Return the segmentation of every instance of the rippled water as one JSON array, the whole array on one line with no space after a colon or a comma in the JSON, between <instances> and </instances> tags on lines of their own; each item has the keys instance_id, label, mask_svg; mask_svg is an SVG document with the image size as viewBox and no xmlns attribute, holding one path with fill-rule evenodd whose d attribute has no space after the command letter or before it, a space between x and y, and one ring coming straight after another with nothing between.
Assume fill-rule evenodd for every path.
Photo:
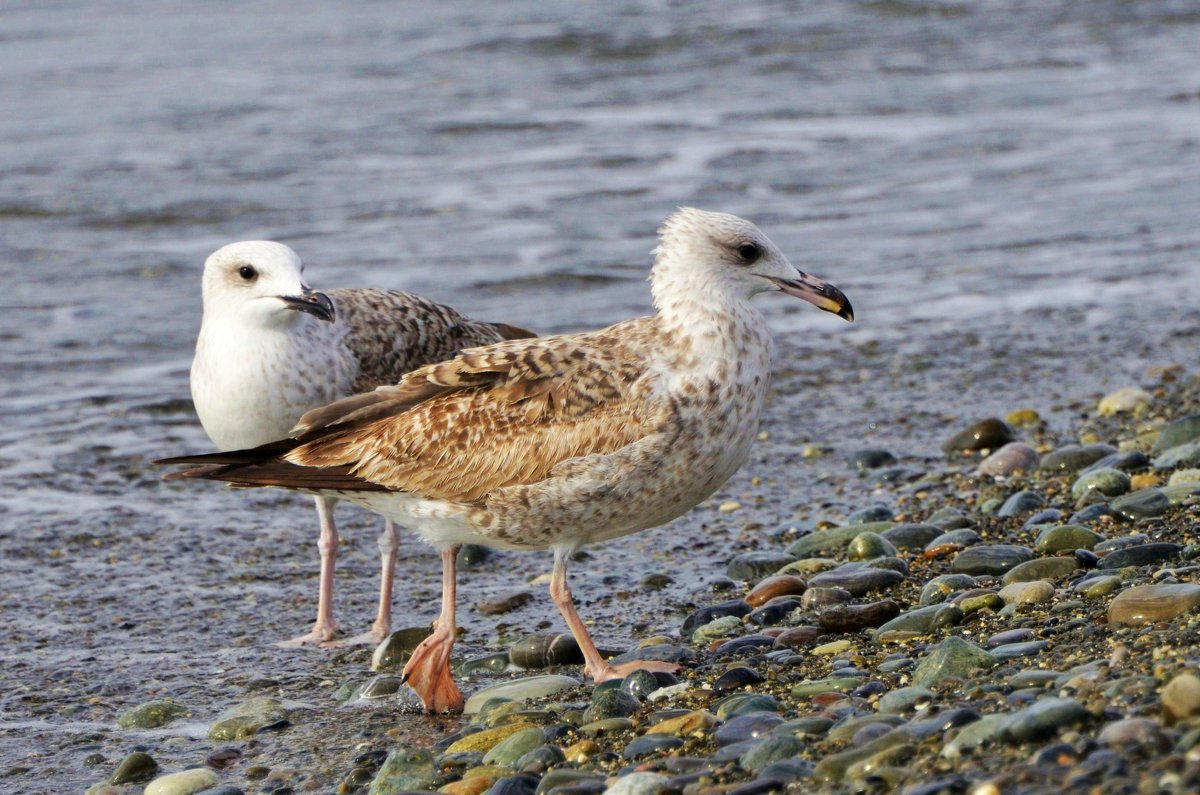
<instances>
[{"instance_id":1,"label":"rippled water","mask_svg":"<svg viewBox=\"0 0 1200 795\"><path fill-rule=\"evenodd\" d=\"M288 518L263 519L283 497L161 487L147 457L209 446L188 408L186 372L199 319L199 268L210 250L238 238L278 238L300 251L314 286L403 286L477 314L546 331L598 326L649 309L645 277L655 225L680 203L735 212L755 219L800 267L828 277L852 296L859 320L853 328L781 301L765 302L783 342L784 367L810 386L849 349L893 367L856 374L850 382L887 382L901 356L928 361L933 375L895 378L888 411L971 413L955 401L973 388L972 405L1006 407L1134 380L1148 363L1196 364L1200 295L1200 11L1194 2L838 1L825 2L554 4L280 3L8 3L0 20L0 341L0 478L0 545L6 639L0 651L0 771L31 792L38 774L74 785L100 777L80 763L90 742L117 760L130 739L88 734L120 708L152 696L151 673L224 707L228 691L201 683L237 666L277 664L244 650L269 601L288 594L286 619L297 631L308 619L313 553L288 524L310 520L297 507ZM880 403L842 392L809 411L781 396L774 418L809 417L803 439L857 432L928 450L936 428L882 431L857 412ZM951 364L974 361L967 338L993 363L958 385ZM372 573L370 534L363 531L348 565ZM373 582L363 576L354 597L366 616ZM423 587L432 596L432 557L418 557ZM196 655L214 655L216 668L194 669ZM43 725L73 726L64 740Z\"/></svg>"}]
</instances>

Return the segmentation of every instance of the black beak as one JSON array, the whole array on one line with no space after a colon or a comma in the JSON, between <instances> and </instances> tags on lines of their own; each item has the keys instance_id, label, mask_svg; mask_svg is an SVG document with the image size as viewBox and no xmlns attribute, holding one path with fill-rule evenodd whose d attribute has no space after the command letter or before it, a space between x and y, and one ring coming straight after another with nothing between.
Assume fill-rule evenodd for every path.
<instances>
[{"instance_id":1,"label":"black beak","mask_svg":"<svg viewBox=\"0 0 1200 795\"><path fill-rule=\"evenodd\" d=\"M299 296L279 296L287 308L307 313L327 322L333 322L336 316L334 304L326 294L305 288Z\"/></svg>"},{"instance_id":2,"label":"black beak","mask_svg":"<svg viewBox=\"0 0 1200 795\"><path fill-rule=\"evenodd\" d=\"M789 280L770 277L782 292L802 299L826 311L833 313L852 323L854 316L853 308L845 295L835 286L820 279L799 271L799 279Z\"/></svg>"}]
</instances>

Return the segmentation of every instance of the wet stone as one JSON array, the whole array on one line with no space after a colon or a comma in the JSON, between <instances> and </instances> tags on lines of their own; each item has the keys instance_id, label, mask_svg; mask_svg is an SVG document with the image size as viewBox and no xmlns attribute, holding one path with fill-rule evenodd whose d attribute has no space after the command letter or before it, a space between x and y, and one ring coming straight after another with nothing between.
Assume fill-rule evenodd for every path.
<instances>
[{"instance_id":1,"label":"wet stone","mask_svg":"<svg viewBox=\"0 0 1200 795\"><path fill-rule=\"evenodd\" d=\"M1085 446L1075 445L1067 445L1057 449L1043 457L1040 467L1041 470L1057 474L1073 474L1118 451L1115 447L1105 444L1090 444Z\"/></svg>"},{"instance_id":2,"label":"wet stone","mask_svg":"<svg viewBox=\"0 0 1200 795\"><path fill-rule=\"evenodd\" d=\"M1013 629L1001 631L990 636L985 640L984 646L989 650L998 646L1007 644L1027 641L1033 638L1033 630L1027 627L1022 627Z\"/></svg>"},{"instance_id":3,"label":"wet stone","mask_svg":"<svg viewBox=\"0 0 1200 795\"><path fill-rule=\"evenodd\" d=\"M458 672L462 675L469 675L474 673L483 672L499 673L504 671L509 665L508 651L491 654L465 660L458 665Z\"/></svg>"},{"instance_id":4,"label":"wet stone","mask_svg":"<svg viewBox=\"0 0 1200 795\"><path fill-rule=\"evenodd\" d=\"M399 629L391 633L377 646L372 655L371 670L380 671L402 668L418 645L430 634L429 626Z\"/></svg>"},{"instance_id":5,"label":"wet stone","mask_svg":"<svg viewBox=\"0 0 1200 795\"><path fill-rule=\"evenodd\" d=\"M1154 458L1153 465L1156 469L1187 468L1200 466L1200 442L1192 442L1167 449Z\"/></svg>"},{"instance_id":6,"label":"wet stone","mask_svg":"<svg viewBox=\"0 0 1200 795\"><path fill-rule=\"evenodd\" d=\"M1109 723L1098 733L1097 740L1115 750L1122 752L1129 748L1139 747L1145 751L1153 753L1166 750L1170 743L1162 729L1156 721L1146 718L1128 718Z\"/></svg>"},{"instance_id":7,"label":"wet stone","mask_svg":"<svg viewBox=\"0 0 1200 795\"><path fill-rule=\"evenodd\" d=\"M1118 594L1109 606L1108 616L1110 625L1122 625L1137 626L1170 619L1200 607L1200 585L1189 583L1143 585L1132 587Z\"/></svg>"},{"instance_id":8,"label":"wet stone","mask_svg":"<svg viewBox=\"0 0 1200 795\"><path fill-rule=\"evenodd\" d=\"M1151 487L1138 490L1118 498L1110 503L1109 507L1118 515L1133 521L1161 516L1170 506L1169 498L1159 488Z\"/></svg>"},{"instance_id":9,"label":"wet stone","mask_svg":"<svg viewBox=\"0 0 1200 795\"><path fill-rule=\"evenodd\" d=\"M1103 517L1116 515L1107 503L1094 503L1083 508L1071 515L1068 520L1069 525L1082 524L1095 521Z\"/></svg>"},{"instance_id":10,"label":"wet stone","mask_svg":"<svg viewBox=\"0 0 1200 795\"><path fill-rule=\"evenodd\" d=\"M895 522L882 522L873 524L861 524L817 530L800 537L787 548L788 553L800 559L813 557L822 552L840 552L856 536L863 532L873 532L882 533L895 526Z\"/></svg>"},{"instance_id":11,"label":"wet stone","mask_svg":"<svg viewBox=\"0 0 1200 795\"><path fill-rule=\"evenodd\" d=\"M988 418L977 422L957 433L945 442L942 446L943 451L948 454L986 450L997 450L1017 438L1012 427L999 418Z\"/></svg>"},{"instance_id":12,"label":"wet stone","mask_svg":"<svg viewBox=\"0 0 1200 795\"><path fill-rule=\"evenodd\" d=\"M763 681L763 676L753 669L743 666L737 666L726 671L713 682L712 689L714 694L720 696L736 691Z\"/></svg>"},{"instance_id":13,"label":"wet stone","mask_svg":"<svg viewBox=\"0 0 1200 795\"><path fill-rule=\"evenodd\" d=\"M958 528L941 534L930 541L925 547L926 554L940 548L951 547L958 548L972 546L981 543L982 539L977 532L969 528Z\"/></svg>"},{"instance_id":14,"label":"wet stone","mask_svg":"<svg viewBox=\"0 0 1200 795\"><path fill-rule=\"evenodd\" d=\"M847 458L850 464L860 471L865 471L885 466L896 462L896 458L891 452L881 449L863 449L851 453Z\"/></svg>"},{"instance_id":15,"label":"wet stone","mask_svg":"<svg viewBox=\"0 0 1200 795\"><path fill-rule=\"evenodd\" d=\"M165 775L153 780L145 788L144 795L193 795L203 790L214 786L220 781L214 772L205 768L195 768Z\"/></svg>"},{"instance_id":16,"label":"wet stone","mask_svg":"<svg viewBox=\"0 0 1200 795\"><path fill-rule=\"evenodd\" d=\"M617 717L626 717L635 713L641 706L640 701L632 695L619 688L611 688L593 695L591 704L583 714L582 721L586 723Z\"/></svg>"},{"instance_id":17,"label":"wet stone","mask_svg":"<svg viewBox=\"0 0 1200 795\"><path fill-rule=\"evenodd\" d=\"M716 705L716 716L722 721L745 715L760 713L777 713L780 708L779 702L772 696L764 694L752 693L737 693L726 698Z\"/></svg>"},{"instance_id":18,"label":"wet stone","mask_svg":"<svg viewBox=\"0 0 1200 795\"><path fill-rule=\"evenodd\" d=\"M1023 581L1010 583L1000 590L999 597L1007 604L1013 605L1026 604L1038 604L1050 601L1055 593L1055 588L1051 583L1041 580Z\"/></svg>"},{"instance_id":19,"label":"wet stone","mask_svg":"<svg viewBox=\"0 0 1200 795\"><path fill-rule=\"evenodd\" d=\"M723 643L712 651L713 659L719 659L723 657L739 654L753 650L773 647L775 640L774 636L764 635L749 635L732 639Z\"/></svg>"},{"instance_id":20,"label":"wet stone","mask_svg":"<svg viewBox=\"0 0 1200 795\"><path fill-rule=\"evenodd\" d=\"M818 627L810 626L799 626L786 629L774 638L774 648L798 648L814 641L825 632Z\"/></svg>"},{"instance_id":21,"label":"wet stone","mask_svg":"<svg viewBox=\"0 0 1200 795\"><path fill-rule=\"evenodd\" d=\"M1057 581L1071 576L1081 568L1078 560L1074 556L1048 557L1033 559L1017 565L1003 575L1002 582L1006 584L1042 580Z\"/></svg>"},{"instance_id":22,"label":"wet stone","mask_svg":"<svg viewBox=\"0 0 1200 795\"><path fill-rule=\"evenodd\" d=\"M210 728L208 732L209 739L220 741L228 741L246 739L252 736L265 726L289 718L289 712L278 699L260 696L252 698L240 705L224 712Z\"/></svg>"},{"instance_id":23,"label":"wet stone","mask_svg":"<svg viewBox=\"0 0 1200 795\"><path fill-rule=\"evenodd\" d=\"M732 636L741 632L742 626L742 619L732 616L723 616L697 628L692 633L690 639L693 643L702 644L707 642Z\"/></svg>"},{"instance_id":24,"label":"wet stone","mask_svg":"<svg viewBox=\"0 0 1200 795\"><path fill-rule=\"evenodd\" d=\"M1162 690L1162 703L1164 715L1170 723L1192 718L1200 714L1200 677L1190 671L1176 675Z\"/></svg>"},{"instance_id":25,"label":"wet stone","mask_svg":"<svg viewBox=\"0 0 1200 795\"><path fill-rule=\"evenodd\" d=\"M579 681L570 677L559 675L543 675L502 682L484 688L467 698L463 713L467 715L477 714L490 699L497 698L521 701L540 698L578 687Z\"/></svg>"},{"instance_id":26,"label":"wet stone","mask_svg":"<svg viewBox=\"0 0 1200 795\"><path fill-rule=\"evenodd\" d=\"M972 575L985 575L1000 576L1016 566L1033 558L1033 552L1026 547L1013 545L981 545L967 548L958 553L951 565L951 572Z\"/></svg>"},{"instance_id":27,"label":"wet stone","mask_svg":"<svg viewBox=\"0 0 1200 795\"><path fill-rule=\"evenodd\" d=\"M637 738L628 744L622 751L622 757L628 760L634 760L664 752L668 752L682 746L685 742L680 738L669 735L655 734L648 734Z\"/></svg>"},{"instance_id":28,"label":"wet stone","mask_svg":"<svg viewBox=\"0 0 1200 795\"><path fill-rule=\"evenodd\" d=\"M144 703L127 711L118 717L117 724L121 729L148 729L159 728L188 713L188 709L183 705L170 699L159 699Z\"/></svg>"},{"instance_id":29,"label":"wet stone","mask_svg":"<svg viewBox=\"0 0 1200 795\"><path fill-rule=\"evenodd\" d=\"M914 746L913 738L901 728L897 728L880 737L874 739L864 745L824 757L813 770L813 778L820 783L836 783L841 781L851 765L895 749L894 753L905 753Z\"/></svg>"},{"instance_id":30,"label":"wet stone","mask_svg":"<svg viewBox=\"0 0 1200 795\"><path fill-rule=\"evenodd\" d=\"M901 549L923 549L928 543L942 534L942 530L934 525L926 524L910 524L901 524L884 531L880 535L894 546Z\"/></svg>"},{"instance_id":31,"label":"wet stone","mask_svg":"<svg viewBox=\"0 0 1200 795\"><path fill-rule=\"evenodd\" d=\"M951 506L946 506L936 511L928 517L927 523L939 527L944 531L948 531L972 527L974 523L972 519L961 511Z\"/></svg>"},{"instance_id":32,"label":"wet stone","mask_svg":"<svg viewBox=\"0 0 1200 795\"><path fill-rule=\"evenodd\" d=\"M1004 714L983 715L981 719L965 726L943 747L942 756L952 759L962 756L964 752L972 751L997 737L1004 723L1011 716Z\"/></svg>"},{"instance_id":33,"label":"wet stone","mask_svg":"<svg viewBox=\"0 0 1200 795\"><path fill-rule=\"evenodd\" d=\"M363 699L378 699L393 695L399 692L404 683L400 676L376 676L364 685L359 693L359 697Z\"/></svg>"},{"instance_id":34,"label":"wet stone","mask_svg":"<svg viewBox=\"0 0 1200 795\"><path fill-rule=\"evenodd\" d=\"M915 608L905 612L881 626L874 632L874 637L877 642L887 642L893 640L903 640L929 634L940 628L960 623L964 615L962 609L955 605L936 604L929 606Z\"/></svg>"},{"instance_id":35,"label":"wet stone","mask_svg":"<svg viewBox=\"0 0 1200 795\"><path fill-rule=\"evenodd\" d=\"M529 728L511 735L487 751L482 761L486 765L512 766L524 755L544 744L545 740L544 731L540 728Z\"/></svg>"},{"instance_id":36,"label":"wet stone","mask_svg":"<svg viewBox=\"0 0 1200 795\"><path fill-rule=\"evenodd\" d=\"M1097 461L1080 472L1082 474L1101 469L1109 468L1119 470L1123 472L1131 472L1147 468L1150 464L1150 459L1146 454L1138 450L1132 450L1110 454Z\"/></svg>"},{"instance_id":37,"label":"wet stone","mask_svg":"<svg viewBox=\"0 0 1200 795\"><path fill-rule=\"evenodd\" d=\"M898 555L897 549L879 534L868 532L857 535L848 545L845 558L850 561L857 561L870 560L881 557Z\"/></svg>"},{"instance_id":38,"label":"wet stone","mask_svg":"<svg viewBox=\"0 0 1200 795\"><path fill-rule=\"evenodd\" d=\"M961 727L978 721L981 717L977 710L967 707L961 707L941 711L932 717L909 723L906 728L908 732L918 739L925 739L952 729Z\"/></svg>"},{"instance_id":39,"label":"wet stone","mask_svg":"<svg viewBox=\"0 0 1200 795\"><path fill-rule=\"evenodd\" d=\"M792 596L776 597L766 604L752 612L747 619L751 624L758 626L772 626L785 622L794 611L801 608L801 598Z\"/></svg>"},{"instance_id":40,"label":"wet stone","mask_svg":"<svg viewBox=\"0 0 1200 795\"><path fill-rule=\"evenodd\" d=\"M727 721L716 730L714 738L718 746L724 746L764 737L770 735L773 729L785 721L773 711L758 711L737 716Z\"/></svg>"},{"instance_id":41,"label":"wet stone","mask_svg":"<svg viewBox=\"0 0 1200 795\"><path fill-rule=\"evenodd\" d=\"M729 616L742 617L748 615L753 609L751 605L742 599L736 599L700 608L688 616L684 621L681 628L681 637L690 638L695 629L709 623L717 618Z\"/></svg>"},{"instance_id":42,"label":"wet stone","mask_svg":"<svg viewBox=\"0 0 1200 795\"><path fill-rule=\"evenodd\" d=\"M535 795L540 781L537 775L530 773L521 773L514 776L507 777L497 780L487 792L491 795ZM376 795L372 791L369 795Z\"/></svg>"},{"instance_id":43,"label":"wet stone","mask_svg":"<svg viewBox=\"0 0 1200 795\"><path fill-rule=\"evenodd\" d=\"M1028 529L1057 522L1061 520L1062 512L1055 508L1048 508L1039 511L1033 514L1026 519L1022 526L1023 529Z\"/></svg>"},{"instance_id":44,"label":"wet stone","mask_svg":"<svg viewBox=\"0 0 1200 795\"><path fill-rule=\"evenodd\" d=\"M573 636L568 633L538 633L523 637L511 645L508 652L510 662L515 666L526 669L540 669L552 666L577 664L583 662L582 653Z\"/></svg>"},{"instance_id":45,"label":"wet stone","mask_svg":"<svg viewBox=\"0 0 1200 795\"><path fill-rule=\"evenodd\" d=\"M636 670L625 677L621 682L620 688L640 701L645 699L651 693L659 689L660 685L658 680L653 673L643 670Z\"/></svg>"},{"instance_id":46,"label":"wet stone","mask_svg":"<svg viewBox=\"0 0 1200 795\"><path fill-rule=\"evenodd\" d=\"M998 662L991 654L972 643L952 635L929 651L926 657L921 660L913 674L912 681L913 686L924 687L932 687L945 678L965 678L973 671L980 669L987 670L995 666Z\"/></svg>"},{"instance_id":47,"label":"wet stone","mask_svg":"<svg viewBox=\"0 0 1200 795\"><path fill-rule=\"evenodd\" d=\"M880 714L892 714L897 715L920 708L934 700L934 693L925 687L908 686L895 689L882 695L878 702L877 709Z\"/></svg>"},{"instance_id":48,"label":"wet stone","mask_svg":"<svg viewBox=\"0 0 1200 795\"><path fill-rule=\"evenodd\" d=\"M1138 533L1130 535L1105 540L1097 544L1093 549L1095 552L1103 554L1130 547L1149 543L1149 537L1142 533Z\"/></svg>"},{"instance_id":49,"label":"wet stone","mask_svg":"<svg viewBox=\"0 0 1200 795\"><path fill-rule=\"evenodd\" d=\"M1010 496L1002 505L995 515L1000 518L1006 518L1020 516L1042 508L1045 504L1045 500L1038 493L1031 491L1020 491Z\"/></svg>"},{"instance_id":50,"label":"wet stone","mask_svg":"<svg viewBox=\"0 0 1200 795\"><path fill-rule=\"evenodd\" d=\"M526 591L521 591L490 600L486 600L476 603L475 607L477 611L485 615L503 615L518 609L533 600L533 593Z\"/></svg>"},{"instance_id":51,"label":"wet stone","mask_svg":"<svg viewBox=\"0 0 1200 795\"><path fill-rule=\"evenodd\" d=\"M740 554L734 557L727 566L726 574L730 579L744 581L756 581L773 574L783 567L797 560L796 556L784 552L772 551L754 551Z\"/></svg>"},{"instance_id":52,"label":"wet stone","mask_svg":"<svg viewBox=\"0 0 1200 795\"><path fill-rule=\"evenodd\" d=\"M822 629L832 633L851 633L880 626L900 614L900 607L890 599L857 605L842 605L825 608L818 617L818 622Z\"/></svg>"},{"instance_id":53,"label":"wet stone","mask_svg":"<svg viewBox=\"0 0 1200 795\"><path fill-rule=\"evenodd\" d=\"M1011 442L1004 445L990 455L980 463L978 470L979 474L995 477L1006 477L1018 472L1031 473L1036 470L1039 462L1039 456L1033 448L1021 442Z\"/></svg>"},{"instance_id":54,"label":"wet stone","mask_svg":"<svg viewBox=\"0 0 1200 795\"><path fill-rule=\"evenodd\" d=\"M1035 543L1035 549L1039 552L1046 554L1053 554L1072 551L1079 549L1092 549L1100 542L1104 540L1103 536L1081 525L1068 525L1049 527L1040 532Z\"/></svg>"},{"instance_id":55,"label":"wet stone","mask_svg":"<svg viewBox=\"0 0 1200 795\"><path fill-rule=\"evenodd\" d=\"M792 575L775 575L762 580L745 596L745 601L751 606L756 608L765 604L773 598L786 595L798 595L803 594L806 588L806 583L802 578Z\"/></svg>"},{"instance_id":56,"label":"wet stone","mask_svg":"<svg viewBox=\"0 0 1200 795\"><path fill-rule=\"evenodd\" d=\"M842 568L818 574L810 579L809 584L814 587L832 587L841 588L849 592L854 596L862 596L873 591L884 590L894 586L904 580L904 574L887 569L867 568Z\"/></svg>"},{"instance_id":57,"label":"wet stone","mask_svg":"<svg viewBox=\"0 0 1200 795\"><path fill-rule=\"evenodd\" d=\"M150 780L158 770L158 764L150 755L139 751L130 754L122 760L109 778L109 782L115 785L140 782Z\"/></svg>"},{"instance_id":58,"label":"wet stone","mask_svg":"<svg viewBox=\"0 0 1200 795\"><path fill-rule=\"evenodd\" d=\"M1080 581L1073 588L1086 599L1097 599L1105 597L1122 587L1122 579L1118 576L1110 575L1106 576L1091 577Z\"/></svg>"},{"instance_id":59,"label":"wet stone","mask_svg":"<svg viewBox=\"0 0 1200 795\"><path fill-rule=\"evenodd\" d=\"M1109 468L1091 470L1080 475L1071 486L1071 493L1074 498L1078 499L1094 493L1110 497L1114 497L1124 494L1130 490L1131 480L1128 474L1119 470Z\"/></svg>"},{"instance_id":60,"label":"wet stone","mask_svg":"<svg viewBox=\"0 0 1200 795\"><path fill-rule=\"evenodd\" d=\"M1039 655L1049 647L1048 641L1026 641L1022 642L1004 644L990 648L989 653L1002 663L1010 660Z\"/></svg>"},{"instance_id":61,"label":"wet stone","mask_svg":"<svg viewBox=\"0 0 1200 795\"><path fill-rule=\"evenodd\" d=\"M1101 560L1097 568L1103 570L1113 570L1131 566L1136 567L1152 565L1173 559L1179 556L1183 549L1181 545L1171 543L1159 542L1131 546L1114 551Z\"/></svg>"},{"instance_id":62,"label":"wet stone","mask_svg":"<svg viewBox=\"0 0 1200 795\"><path fill-rule=\"evenodd\" d=\"M1168 449L1192 442L1200 441L1200 414L1191 414L1176 420L1167 425L1160 433L1151 450L1152 454L1158 454Z\"/></svg>"},{"instance_id":63,"label":"wet stone","mask_svg":"<svg viewBox=\"0 0 1200 795\"><path fill-rule=\"evenodd\" d=\"M742 767L756 774L772 764L789 759L798 755L804 748L804 743L794 736L786 734L772 735L747 752L740 758L739 763Z\"/></svg>"},{"instance_id":64,"label":"wet stone","mask_svg":"<svg viewBox=\"0 0 1200 795\"><path fill-rule=\"evenodd\" d=\"M1006 741L1014 744L1042 740L1055 735L1060 729L1082 721L1089 713L1077 700L1066 698L1044 697L1033 704L1009 716L1003 723L998 735Z\"/></svg>"},{"instance_id":65,"label":"wet stone","mask_svg":"<svg viewBox=\"0 0 1200 795\"><path fill-rule=\"evenodd\" d=\"M975 588L978 584L974 578L965 574L949 574L947 575L940 575L928 581L922 589L919 600L922 605L933 605L943 602L953 594Z\"/></svg>"},{"instance_id":66,"label":"wet stone","mask_svg":"<svg viewBox=\"0 0 1200 795\"><path fill-rule=\"evenodd\" d=\"M853 596L850 592L842 588L826 587L818 587L807 589L801 600L802 609L809 610L831 605L843 604L852 600Z\"/></svg>"},{"instance_id":67,"label":"wet stone","mask_svg":"<svg viewBox=\"0 0 1200 795\"><path fill-rule=\"evenodd\" d=\"M889 485L906 483L917 480L926 475L924 470L901 466L877 469L871 472L867 477L865 482L869 487L876 488Z\"/></svg>"},{"instance_id":68,"label":"wet stone","mask_svg":"<svg viewBox=\"0 0 1200 795\"><path fill-rule=\"evenodd\" d=\"M860 526L868 524L885 523L890 523L894 515L893 509L889 506L882 504L876 504L855 511L848 516L846 522L846 526Z\"/></svg>"},{"instance_id":69,"label":"wet stone","mask_svg":"<svg viewBox=\"0 0 1200 795\"><path fill-rule=\"evenodd\" d=\"M621 776L610 786L605 791L606 795L658 795L669 790L668 783L669 779L663 775L651 772L634 772Z\"/></svg>"}]
</instances>

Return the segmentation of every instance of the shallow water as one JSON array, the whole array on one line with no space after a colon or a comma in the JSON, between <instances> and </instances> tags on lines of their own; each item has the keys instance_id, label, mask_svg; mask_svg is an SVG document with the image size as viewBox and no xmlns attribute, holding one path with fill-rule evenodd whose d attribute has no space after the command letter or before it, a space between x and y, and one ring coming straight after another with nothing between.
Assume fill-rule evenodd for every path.
<instances>
[{"instance_id":1,"label":"shallow water","mask_svg":"<svg viewBox=\"0 0 1200 795\"><path fill-rule=\"evenodd\" d=\"M832 279L854 300L855 326L778 299L762 301L781 340L779 392L764 425L772 438L719 498L746 494L753 473L768 481L736 522L709 506L667 528L597 550L578 570L578 591L632 589L647 570L670 569L678 581L634 620L608 628L613 643L672 627L721 568L710 563L756 540L746 524L780 525L803 511L835 520L869 497L822 490L830 472L794 469L797 445L810 440L932 454L948 420L1029 405L1064 424L1087 395L1137 380L1150 364L1195 363L1200 312L1200 13L1193 2L836 2L816 4L400 4L121 4L119 12L76 1L6 8L0 28L0 341L0 479L0 536L4 638L0 656L0 780L27 792L79 788L108 771L81 763L96 748L113 763L141 741L165 764L197 763L206 741L116 732L115 714L159 694L176 694L205 722L265 677L329 710L324 679L362 675L365 654L280 653L267 644L309 622L316 570L309 509L293 497L160 483L147 458L209 447L187 401L187 368L198 321L202 258L227 241L261 237L286 241L302 253L313 286L371 285L408 288L486 317L550 331L597 326L650 309L644 278L656 224L680 203L735 212L755 219L799 266ZM357 632L369 621L375 583L374 523L348 510L337 612ZM463 604L520 589L549 563L536 556L503 555L470 576ZM414 616L433 616L435 557L406 544ZM462 620L477 651L502 629L466 607ZM415 737L437 732L423 718L365 717ZM527 625L552 617L541 597L512 621ZM622 611L593 591L591 606L608 620ZM689 543L703 525L710 546Z\"/></svg>"}]
</instances>

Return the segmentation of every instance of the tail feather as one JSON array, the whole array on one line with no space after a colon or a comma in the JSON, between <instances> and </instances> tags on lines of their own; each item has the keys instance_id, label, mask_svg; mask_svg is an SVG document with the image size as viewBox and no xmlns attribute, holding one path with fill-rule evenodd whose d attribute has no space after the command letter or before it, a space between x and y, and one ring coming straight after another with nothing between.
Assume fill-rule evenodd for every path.
<instances>
[{"instance_id":1,"label":"tail feather","mask_svg":"<svg viewBox=\"0 0 1200 795\"><path fill-rule=\"evenodd\" d=\"M505 340L511 340L532 338L537 337L536 333L519 327L504 323L489 323L502 337Z\"/></svg>"},{"instance_id":2,"label":"tail feather","mask_svg":"<svg viewBox=\"0 0 1200 795\"><path fill-rule=\"evenodd\" d=\"M274 486L305 491L388 491L386 487L364 479L352 473L350 466L326 467L307 467L284 460L281 456L300 444L298 440L288 439L269 443L253 449L173 457L152 461L158 465L190 464L195 466L165 475L163 480L201 479L219 481L242 487L259 487Z\"/></svg>"}]
</instances>

